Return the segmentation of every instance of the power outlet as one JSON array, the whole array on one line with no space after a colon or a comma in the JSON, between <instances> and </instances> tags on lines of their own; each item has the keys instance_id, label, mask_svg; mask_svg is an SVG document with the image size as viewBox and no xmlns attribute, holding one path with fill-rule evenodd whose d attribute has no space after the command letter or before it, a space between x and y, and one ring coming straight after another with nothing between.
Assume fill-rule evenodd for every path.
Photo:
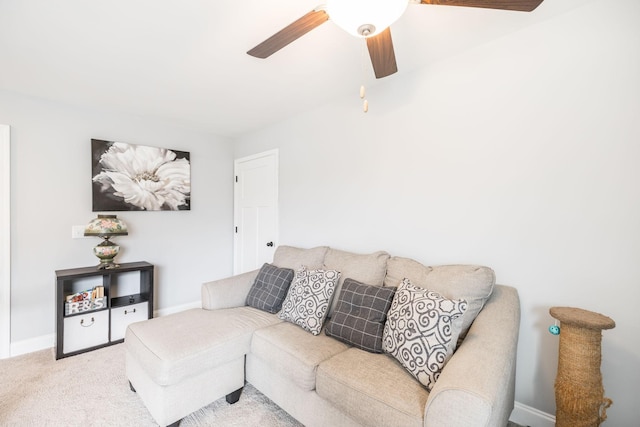
<instances>
[{"instance_id":1,"label":"power outlet","mask_svg":"<svg viewBox=\"0 0 640 427\"><path fill-rule=\"evenodd\" d=\"M72 227L72 238L74 239L83 238L87 238L90 236L84 236L85 225L75 225L73 226Z\"/></svg>"}]
</instances>

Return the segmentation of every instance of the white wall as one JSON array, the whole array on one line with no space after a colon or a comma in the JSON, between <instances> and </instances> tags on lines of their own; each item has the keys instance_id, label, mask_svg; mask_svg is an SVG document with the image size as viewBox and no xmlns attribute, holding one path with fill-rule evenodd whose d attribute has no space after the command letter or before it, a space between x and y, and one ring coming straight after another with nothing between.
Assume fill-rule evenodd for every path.
<instances>
[{"instance_id":1,"label":"white wall","mask_svg":"<svg viewBox=\"0 0 640 427\"><path fill-rule=\"evenodd\" d=\"M10 259L10 196L10 173L11 169L10 158L10 127L4 124L0 124L0 358L5 358L10 356L10 280L11 276Z\"/></svg>"},{"instance_id":2,"label":"white wall","mask_svg":"<svg viewBox=\"0 0 640 427\"><path fill-rule=\"evenodd\" d=\"M203 282L232 274L232 224L233 158L231 141L166 123L101 111L92 111L24 97L0 91L0 122L11 125L12 149L12 240L11 339L13 348L31 350L48 342L55 331L55 269L61 269L97 265L98 261L91 248L100 242L97 238L71 239L71 226L87 224L97 214L92 212L90 139L94 138L189 151L191 155L192 193L191 211L174 212L116 212L128 224L130 235L116 238L122 249L117 259L121 262L148 261L156 266L155 310L169 310L173 307L200 301L200 286Z\"/></svg>"},{"instance_id":3,"label":"white wall","mask_svg":"<svg viewBox=\"0 0 640 427\"><path fill-rule=\"evenodd\" d=\"M603 372L606 395L614 400L607 426L632 426L640 419L640 400L636 389L640 381L640 316L637 307L640 294L640 62L640 5L636 0L600 1L411 74L401 72L369 90L370 113L362 114L358 97L351 96L245 137L236 145L236 158L276 147L280 149L280 243L308 246L324 244L355 251L386 250L395 255L411 256L427 264L476 263L494 267L499 282L517 287L522 301L522 319L518 358L517 401L550 414L555 413L554 384L559 339L546 332L553 320L547 312L551 306L574 306L602 313L615 319L617 328L603 333Z\"/></svg>"}]
</instances>

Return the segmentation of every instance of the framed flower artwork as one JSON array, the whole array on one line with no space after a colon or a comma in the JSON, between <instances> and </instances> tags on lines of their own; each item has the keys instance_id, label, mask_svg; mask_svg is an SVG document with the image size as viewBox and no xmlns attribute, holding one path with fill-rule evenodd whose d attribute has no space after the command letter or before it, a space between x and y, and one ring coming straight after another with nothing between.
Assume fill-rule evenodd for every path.
<instances>
[{"instance_id":1,"label":"framed flower artwork","mask_svg":"<svg viewBox=\"0 0 640 427\"><path fill-rule=\"evenodd\" d=\"M155 147L92 139L91 143L92 161L92 199L94 212L113 211L129 211L190 210L190 152Z\"/></svg>"}]
</instances>

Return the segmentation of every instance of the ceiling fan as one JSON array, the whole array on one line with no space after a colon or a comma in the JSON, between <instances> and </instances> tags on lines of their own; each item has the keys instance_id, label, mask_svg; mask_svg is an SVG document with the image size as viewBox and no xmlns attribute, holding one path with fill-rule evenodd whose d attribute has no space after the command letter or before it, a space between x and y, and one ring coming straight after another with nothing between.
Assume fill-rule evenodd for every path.
<instances>
[{"instance_id":1,"label":"ceiling fan","mask_svg":"<svg viewBox=\"0 0 640 427\"><path fill-rule=\"evenodd\" d=\"M529 12L534 10L544 0L327 0L327 4L318 7L287 26L247 52L251 56L264 59L270 56L284 47L330 19L340 27L352 35L365 38L376 78L382 78L397 72L397 65L389 26L402 15L409 3L485 8Z\"/></svg>"}]
</instances>

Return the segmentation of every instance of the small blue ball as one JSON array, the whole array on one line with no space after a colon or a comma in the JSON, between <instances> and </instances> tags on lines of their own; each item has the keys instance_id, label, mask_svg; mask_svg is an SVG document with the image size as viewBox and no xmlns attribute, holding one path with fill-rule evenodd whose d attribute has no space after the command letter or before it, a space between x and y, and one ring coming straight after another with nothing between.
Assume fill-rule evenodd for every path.
<instances>
[{"instance_id":1,"label":"small blue ball","mask_svg":"<svg viewBox=\"0 0 640 427\"><path fill-rule=\"evenodd\" d=\"M550 333L554 335L559 335L560 333L560 327L556 325L552 325L548 327Z\"/></svg>"}]
</instances>

